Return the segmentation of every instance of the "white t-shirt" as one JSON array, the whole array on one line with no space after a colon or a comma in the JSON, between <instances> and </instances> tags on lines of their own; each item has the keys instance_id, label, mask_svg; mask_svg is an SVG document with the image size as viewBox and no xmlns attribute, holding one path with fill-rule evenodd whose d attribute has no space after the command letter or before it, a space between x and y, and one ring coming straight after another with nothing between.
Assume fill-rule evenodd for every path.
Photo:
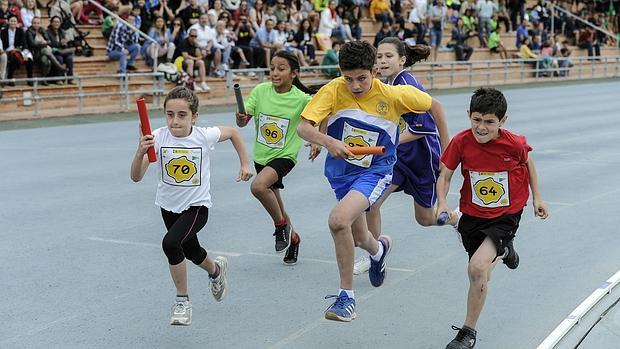
<instances>
[{"instance_id":1,"label":"white t-shirt","mask_svg":"<svg viewBox=\"0 0 620 349\"><path fill-rule=\"evenodd\" d=\"M221 133L220 129L216 127L199 127L193 126L191 134L187 137L179 138L172 135L167 127L158 128L154 132L159 180L155 203L164 209L176 213L180 213L192 206L205 206L210 208L212 204L210 194L210 160L209 151L213 150L215 145L219 140Z\"/></svg>"},{"instance_id":2,"label":"white t-shirt","mask_svg":"<svg viewBox=\"0 0 620 349\"><path fill-rule=\"evenodd\" d=\"M195 29L197 33L197 43L199 48L203 49L207 47L210 41L214 43L216 38L215 30L208 26L202 27L199 22L191 26L187 32L188 33L193 29Z\"/></svg>"},{"instance_id":3,"label":"white t-shirt","mask_svg":"<svg viewBox=\"0 0 620 349\"><path fill-rule=\"evenodd\" d=\"M414 5L409 17L409 22L415 23L417 24L422 22L423 23L425 22L427 14L427 1L425 0L414 0Z\"/></svg>"}]
</instances>

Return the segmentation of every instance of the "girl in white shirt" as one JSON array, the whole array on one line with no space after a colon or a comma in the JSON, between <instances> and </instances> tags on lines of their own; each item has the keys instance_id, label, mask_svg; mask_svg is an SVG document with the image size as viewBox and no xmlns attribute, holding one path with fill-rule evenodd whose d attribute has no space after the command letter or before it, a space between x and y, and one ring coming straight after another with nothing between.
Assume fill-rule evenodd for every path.
<instances>
[{"instance_id":1,"label":"girl in white shirt","mask_svg":"<svg viewBox=\"0 0 620 349\"><path fill-rule=\"evenodd\" d=\"M167 127L158 128L150 135L141 136L138 148L131 165L131 178L135 183L142 179L149 165L147 152L150 147L155 147L157 157L156 164L159 180L156 198L156 204L161 207L161 212L167 231L162 242L162 246L169 263L170 272L176 288L176 301L172 308L171 325L191 325L192 310L188 295L187 282L186 258L209 273L211 290L216 301L221 301L226 294L227 283L226 279L227 259L221 256L213 259L199 243L197 233L206 225L209 209L212 205L210 194L210 158L209 154L217 143L230 139L239 157L241 165L237 181L248 181L252 175L244 143L237 129L229 127L196 127L195 123L198 115L198 98L194 92L185 87L179 86L169 92L164 102Z\"/></svg>"}]
</instances>

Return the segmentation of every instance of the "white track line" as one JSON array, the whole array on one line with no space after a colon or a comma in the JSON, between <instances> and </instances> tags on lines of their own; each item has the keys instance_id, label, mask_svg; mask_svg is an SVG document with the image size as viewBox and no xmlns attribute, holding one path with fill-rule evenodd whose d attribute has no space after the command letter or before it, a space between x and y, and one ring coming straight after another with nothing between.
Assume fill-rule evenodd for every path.
<instances>
[{"instance_id":1,"label":"white track line","mask_svg":"<svg viewBox=\"0 0 620 349\"><path fill-rule=\"evenodd\" d=\"M118 244L129 245L142 246L159 248L162 246L159 244L143 242L138 242L125 240L111 239L107 239L96 237L89 237L88 239L93 241L97 241ZM215 254L228 256L233 257L238 257L243 254L233 252L229 252L209 250L210 253Z\"/></svg>"},{"instance_id":2,"label":"white track line","mask_svg":"<svg viewBox=\"0 0 620 349\"><path fill-rule=\"evenodd\" d=\"M618 271L588 297L559 324L556 328L536 349L553 349L559 342L592 308L594 306L606 295L610 293L614 287L620 283L620 271Z\"/></svg>"}]
</instances>

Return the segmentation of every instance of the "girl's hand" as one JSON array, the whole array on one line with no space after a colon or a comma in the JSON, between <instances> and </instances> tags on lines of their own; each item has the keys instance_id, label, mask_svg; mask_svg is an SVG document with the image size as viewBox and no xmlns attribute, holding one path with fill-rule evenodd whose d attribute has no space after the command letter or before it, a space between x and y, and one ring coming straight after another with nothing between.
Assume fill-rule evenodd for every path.
<instances>
[{"instance_id":1,"label":"girl's hand","mask_svg":"<svg viewBox=\"0 0 620 349\"><path fill-rule=\"evenodd\" d=\"M320 154L322 147L319 145L314 144L310 143L305 143L304 146L307 147L311 147L308 159L312 161L317 158Z\"/></svg>"},{"instance_id":2,"label":"girl's hand","mask_svg":"<svg viewBox=\"0 0 620 349\"><path fill-rule=\"evenodd\" d=\"M248 165L242 165L240 169L238 178L235 180L238 182L243 181L247 181L253 176L253 172L252 171Z\"/></svg>"},{"instance_id":3,"label":"girl's hand","mask_svg":"<svg viewBox=\"0 0 620 349\"><path fill-rule=\"evenodd\" d=\"M545 203L540 200L533 200L534 211L534 215L542 219L546 219L548 216L548 209Z\"/></svg>"},{"instance_id":4,"label":"girl's hand","mask_svg":"<svg viewBox=\"0 0 620 349\"><path fill-rule=\"evenodd\" d=\"M154 136L152 135L145 135L140 137L140 143L139 141L138 151L137 151L139 155L143 155L147 153L148 149L155 146Z\"/></svg>"},{"instance_id":5,"label":"girl's hand","mask_svg":"<svg viewBox=\"0 0 620 349\"><path fill-rule=\"evenodd\" d=\"M240 112L236 112L236 118L237 124L243 124L243 125L247 124L252 117L251 115L239 113Z\"/></svg>"}]
</instances>

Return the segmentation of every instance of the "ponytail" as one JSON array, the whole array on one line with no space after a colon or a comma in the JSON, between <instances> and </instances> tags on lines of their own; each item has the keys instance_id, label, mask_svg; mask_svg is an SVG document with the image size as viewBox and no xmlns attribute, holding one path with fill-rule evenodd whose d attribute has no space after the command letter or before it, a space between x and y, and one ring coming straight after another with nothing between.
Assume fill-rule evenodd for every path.
<instances>
[{"instance_id":1,"label":"ponytail","mask_svg":"<svg viewBox=\"0 0 620 349\"><path fill-rule=\"evenodd\" d=\"M406 61L403 67L409 67L420 61L427 59L430 55L431 51L430 47L426 45L419 44L412 46L407 45L402 41L396 37L390 37L382 39L379 45L386 44L391 44L395 46L399 57L406 56Z\"/></svg>"},{"instance_id":2,"label":"ponytail","mask_svg":"<svg viewBox=\"0 0 620 349\"><path fill-rule=\"evenodd\" d=\"M278 57L283 58L287 60L292 71L297 71L297 77L296 75L291 84L296 87L303 92L311 95L317 93L318 89L305 86L299 78L300 70L300 65L298 60L296 56L290 52L283 50L275 52L274 57Z\"/></svg>"}]
</instances>

